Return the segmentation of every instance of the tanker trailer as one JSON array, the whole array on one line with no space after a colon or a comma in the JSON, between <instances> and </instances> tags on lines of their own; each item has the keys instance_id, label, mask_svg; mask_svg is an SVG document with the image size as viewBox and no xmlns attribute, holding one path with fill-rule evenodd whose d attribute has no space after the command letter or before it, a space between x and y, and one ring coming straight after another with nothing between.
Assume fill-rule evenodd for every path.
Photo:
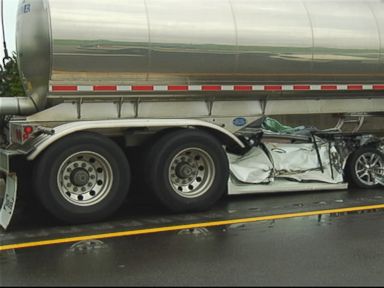
<instances>
[{"instance_id":1,"label":"tanker trailer","mask_svg":"<svg viewBox=\"0 0 384 288\"><path fill-rule=\"evenodd\" d=\"M230 170L228 152L234 151L241 155L253 149L260 138L260 129L254 129L254 122L266 116L311 114L376 113L384 112L384 33L384 2L377 0L198 0L191 1L169 0L20 0L17 16L17 53L20 72L27 97L8 97L0 99L0 115L12 115L1 152L1 171L6 184L0 224L5 227L9 224L16 201L17 180L12 164L15 156L21 156L34 163L33 176L36 195L46 209L57 218L70 223L95 221L106 218L119 208L128 193L132 171L142 167L141 181L148 185L160 202L174 212L208 209L228 190L234 194L260 191L257 185L238 185L228 179L236 173ZM343 154L344 164L353 159L350 171L356 183L370 187L379 184L383 169L380 139L350 134L347 141L339 134L324 139L338 139L340 148L332 145L335 158ZM298 183L293 189L300 190L346 188L344 182L317 186ZM125 150L141 146L145 152L136 162L126 159ZM322 151L318 144L319 135L309 137L319 159ZM364 177L356 163L368 158L374 160L363 166ZM285 191L286 187L281 185L270 189ZM361 146L365 151L354 154Z\"/></svg>"}]
</instances>

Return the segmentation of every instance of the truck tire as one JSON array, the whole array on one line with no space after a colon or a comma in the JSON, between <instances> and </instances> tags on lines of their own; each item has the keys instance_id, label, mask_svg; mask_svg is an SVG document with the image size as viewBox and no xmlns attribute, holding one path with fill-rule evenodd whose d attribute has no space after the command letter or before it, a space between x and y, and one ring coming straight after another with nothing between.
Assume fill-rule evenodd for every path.
<instances>
[{"instance_id":1,"label":"truck tire","mask_svg":"<svg viewBox=\"0 0 384 288\"><path fill-rule=\"evenodd\" d=\"M149 173L149 184L150 188L163 206L174 212L197 211L205 210L209 208L221 198L226 190L229 174L229 165L227 156L222 146L215 137L203 131L188 129L177 130L164 135L154 143L149 152L147 159L147 165Z\"/></svg>"},{"instance_id":2,"label":"truck tire","mask_svg":"<svg viewBox=\"0 0 384 288\"><path fill-rule=\"evenodd\" d=\"M346 168L346 174L349 181L351 185L356 187L363 188L375 188L379 186L379 184L376 184L374 180L374 173L380 173L383 175L384 163L384 155L378 150L374 148L366 147L358 150L351 154L350 158L348 160Z\"/></svg>"},{"instance_id":3,"label":"truck tire","mask_svg":"<svg viewBox=\"0 0 384 288\"><path fill-rule=\"evenodd\" d=\"M36 163L34 179L35 191L39 200L48 211L57 218L66 223L75 224L92 222L104 219L116 211L124 201L128 192L131 176L129 164L125 155L120 147L109 138L95 133L81 132L70 135L49 147Z\"/></svg>"}]
</instances>

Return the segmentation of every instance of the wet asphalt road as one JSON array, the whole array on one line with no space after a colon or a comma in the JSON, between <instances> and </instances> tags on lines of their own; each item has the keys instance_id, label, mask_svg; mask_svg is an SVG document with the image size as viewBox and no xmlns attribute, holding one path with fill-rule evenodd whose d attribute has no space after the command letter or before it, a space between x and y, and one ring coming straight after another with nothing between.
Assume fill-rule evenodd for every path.
<instances>
[{"instance_id":1,"label":"wet asphalt road","mask_svg":"<svg viewBox=\"0 0 384 288\"><path fill-rule=\"evenodd\" d=\"M301 217L291 219L264 221L253 223L228 225L206 228L187 229L168 232L99 240L86 241L22 249L9 250L0 252L0 286L67 286L71 285L112 286L343 286L384 286L384 210L369 210L363 212L326 214L321 216ZM340 191L227 197L209 212L188 214L170 215L156 206L141 199L126 204L110 221L78 226L68 226L56 222L34 206L22 205L10 231L0 233L2 245L121 231L195 223L309 211L384 204L384 189L368 191Z\"/></svg>"}]
</instances>

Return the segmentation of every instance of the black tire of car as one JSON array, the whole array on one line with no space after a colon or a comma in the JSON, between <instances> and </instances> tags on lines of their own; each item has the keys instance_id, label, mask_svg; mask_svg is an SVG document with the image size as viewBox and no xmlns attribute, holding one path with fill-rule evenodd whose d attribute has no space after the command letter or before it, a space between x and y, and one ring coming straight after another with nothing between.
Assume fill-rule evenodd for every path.
<instances>
[{"instance_id":1,"label":"black tire of car","mask_svg":"<svg viewBox=\"0 0 384 288\"><path fill-rule=\"evenodd\" d=\"M376 188L380 185L378 184L373 184L369 185L366 183L362 182L361 177L359 177L357 169L357 161L359 161L363 155L376 155L381 158L381 161L384 161L384 156L378 149L370 147L365 147L359 149L352 153L348 159L346 166L345 173L346 171L346 177L349 183L352 187L356 187L366 189L372 188Z\"/></svg>"},{"instance_id":2,"label":"black tire of car","mask_svg":"<svg viewBox=\"0 0 384 288\"><path fill-rule=\"evenodd\" d=\"M149 177L149 186L155 196L164 207L173 212L200 211L206 210L215 204L223 195L226 190L229 174L229 166L228 159L223 147L215 137L206 132L195 129L182 129L170 132L162 136L152 145L147 156L146 165L148 169ZM177 190L178 181L182 182L183 180L190 182L185 184L180 184L179 190L182 188L187 191ZM175 175L182 174L186 171L185 175Z\"/></svg>"},{"instance_id":3,"label":"black tire of car","mask_svg":"<svg viewBox=\"0 0 384 288\"><path fill-rule=\"evenodd\" d=\"M44 208L54 216L65 223L74 224L78 224L99 221L111 216L122 204L127 195L131 180L130 166L124 153L120 147L112 140L102 135L89 132L80 132L68 136L51 145L37 160L34 172L34 186L37 197ZM89 189L100 189L102 198L92 204L82 206L81 200L74 198L78 194L65 193L59 190L64 190L64 184L61 182L63 178L63 171L68 174L65 169L76 166L76 158L72 159L70 155L78 155L79 166L84 165L84 170L78 169L77 171L78 175L73 176L83 180L88 177L89 181L93 177L94 187ZM86 184L82 187L74 187L75 185L68 184L77 189L88 189ZM90 191L87 195L93 195L93 197L98 197L95 191ZM90 170L87 177L86 169ZM104 183L99 182L101 177ZM73 177L65 176L67 179ZM62 183L60 188L58 182ZM88 156L89 160L85 160ZM69 164L65 164L67 160ZM110 175L106 174L110 171ZM93 184L89 182L88 185Z\"/></svg>"}]
</instances>

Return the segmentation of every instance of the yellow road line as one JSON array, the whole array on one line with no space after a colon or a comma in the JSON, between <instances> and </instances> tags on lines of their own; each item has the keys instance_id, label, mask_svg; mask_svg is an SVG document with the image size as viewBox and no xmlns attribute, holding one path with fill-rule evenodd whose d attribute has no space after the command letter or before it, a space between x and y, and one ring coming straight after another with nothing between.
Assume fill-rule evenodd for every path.
<instances>
[{"instance_id":1,"label":"yellow road line","mask_svg":"<svg viewBox=\"0 0 384 288\"><path fill-rule=\"evenodd\" d=\"M128 231L109 233L95 235L83 236L59 239L23 243L0 246L0 251L5 251L7 250L45 246L58 244L73 243L81 241L94 240L109 239L113 238L158 233L175 231L187 229L202 228L221 226L228 225L250 223L264 221L269 221L293 218L314 216L319 215L352 212L381 209L384 209L384 204L380 205L376 205L346 208L325 210L295 213L255 217L240 219L227 220L193 224L172 226L156 228Z\"/></svg>"}]
</instances>

